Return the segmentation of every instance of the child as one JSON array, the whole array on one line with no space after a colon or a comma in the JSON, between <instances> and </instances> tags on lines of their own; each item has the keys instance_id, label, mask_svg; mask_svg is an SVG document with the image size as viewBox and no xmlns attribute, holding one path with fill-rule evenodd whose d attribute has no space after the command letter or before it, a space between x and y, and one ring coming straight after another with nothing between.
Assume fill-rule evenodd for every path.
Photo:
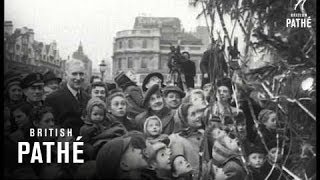
<instances>
[{"instance_id":1,"label":"child","mask_svg":"<svg viewBox=\"0 0 320 180\"><path fill-rule=\"evenodd\" d=\"M86 118L84 121L85 124L80 128L80 135L84 137L82 139L85 143L85 148L84 153L91 158L95 155L97 150L106 142L112 138L125 134L127 132L123 126L113 126L116 124L111 121L107 121L106 116L106 105L101 99L97 98L93 98L89 100L86 108L87 112Z\"/></svg>"},{"instance_id":2,"label":"child","mask_svg":"<svg viewBox=\"0 0 320 180\"><path fill-rule=\"evenodd\" d=\"M107 99L108 104L108 108L109 114L108 112L107 117L111 120L115 122L119 122L120 123L125 127L127 131L136 130L135 125L133 121L128 119L127 116L127 103L125 94L121 92L116 92L114 93L109 95Z\"/></svg>"},{"instance_id":3,"label":"child","mask_svg":"<svg viewBox=\"0 0 320 180\"><path fill-rule=\"evenodd\" d=\"M156 116L151 116L147 118L144 124L144 134L146 137L146 141L152 144L153 144L156 142L165 142L166 144L170 144L169 143L168 135L164 134L162 134L162 123L160 119Z\"/></svg>"},{"instance_id":4,"label":"child","mask_svg":"<svg viewBox=\"0 0 320 180\"><path fill-rule=\"evenodd\" d=\"M263 147L255 145L256 144L251 144L247 147L246 151L247 157L247 162L249 170L249 180L264 180L267 174L264 173L266 172L263 172L261 167L263 166L266 160L266 153L263 148Z\"/></svg>"},{"instance_id":5,"label":"child","mask_svg":"<svg viewBox=\"0 0 320 180\"><path fill-rule=\"evenodd\" d=\"M273 111L268 109L265 109L261 110L258 116L258 119L261 124L260 127L261 132L265 141L267 144L275 139L276 139L277 120L277 116L276 112Z\"/></svg>"},{"instance_id":6,"label":"child","mask_svg":"<svg viewBox=\"0 0 320 180\"><path fill-rule=\"evenodd\" d=\"M184 180L192 179L192 171L193 171L192 167L184 155L180 154L181 155L177 155L173 157L172 156L171 167L172 175L174 179L186 179Z\"/></svg>"},{"instance_id":7,"label":"child","mask_svg":"<svg viewBox=\"0 0 320 180\"><path fill-rule=\"evenodd\" d=\"M240 158L239 146L238 145L238 140L230 137L224 133L220 136L218 136L214 137L214 131L212 131L211 138L211 142L213 142L211 156L212 154L212 165L213 169L217 169L218 170L214 172L216 179L218 175L219 176L225 177L227 179L232 179L243 180L246 178L246 174L244 168L243 169L243 164ZM223 170L221 172L217 171L219 170ZM212 128L214 129L212 130L216 129L218 128Z\"/></svg>"}]
</instances>

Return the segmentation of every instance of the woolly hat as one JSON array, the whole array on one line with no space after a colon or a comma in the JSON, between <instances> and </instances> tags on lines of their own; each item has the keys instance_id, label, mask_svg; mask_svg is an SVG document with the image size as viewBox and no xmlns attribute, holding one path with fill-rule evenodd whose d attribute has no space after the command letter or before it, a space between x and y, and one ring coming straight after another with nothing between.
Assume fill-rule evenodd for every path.
<instances>
[{"instance_id":1,"label":"woolly hat","mask_svg":"<svg viewBox=\"0 0 320 180\"><path fill-rule=\"evenodd\" d=\"M217 82L217 87L224 86L225 86L230 90L230 94L233 94L232 83L230 78L221 78L223 79L219 79Z\"/></svg>"},{"instance_id":2,"label":"woolly hat","mask_svg":"<svg viewBox=\"0 0 320 180\"><path fill-rule=\"evenodd\" d=\"M267 121L269 117L272 113L276 113L273 111L268 109L264 109L260 111L258 117L259 122L261 122L262 123Z\"/></svg>"},{"instance_id":3,"label":"woolly hat","mask_svg":"<svg viewBox=\"0 0 320 180\"><path fill-rule=\"evenodd\" d=\"M158 84L153 85L150 89L147 90L147 91L144 98L143 102L143 106L146 107L148 106L148 104L150 97L154 94L159 91L161 93L162 93Z\"/></svg>"},{"instance_id":4,"label":"woolly hat","mask_svg":"<svg viewBox=\"0 0 320 180\"><path fill-rule=\"evenodd\" d=\"M251 143L250 144L246 144L248 145L244 147L244 150L247 156L248 156L253 153L267 154L265 153L267 153L265 149L261 146L263 145L259 145Z\"/></svg>"},{"instance_id":5,"label":"woolly hat","mask_svg":"<svg viewBox=\"0 0 320 180\"><path fill-rule=\"evenodd\" d=\"M160 134L162 131L162 122L159 118L158 116L151 116L147 118L144 123L144 127L143 131L145 135L150 136L149 132L147 130L147 126L150 120L157 120L159 122L160 126Z\"/></svg>"},{"instance_id":6,"label":"woolly hat","mask_svg":"<svg viewBox=\"0 0 320 180\"><path fill-rule=\"evenodd\" d=\"M186 94L186 93L179 88L180 87L174 86L168 86L164 88L163 91L164 96L168 96L166 95L170 92L175 92L179 94L180 96L180 98L184 98Z\"/></svg>"},{"instance_id":7,"label":"woolly hat","mask_svg":"<svg viewBox=\"0 0 320 180\"><path fill-rule=\"evenodd\" d=\"M122 156L126 151L130 144L135 148L143 149L146 147L145 140L142 134L135 131L129 134L128 134L121 137L115 138L103 145L98 152L96 158L96 169L97 177L100 179L109 179L116 178L118 174L117 175L119 168L120 170L120 163Z\"/></svg>"},{"instance_id":8,"label":"woolly hat","mask_svg":"<svg viewBox=\"0 0 320 180\"><path fill-rule=\"evenodd\" d=\"M160 80L161 78L161 86L162 88L165 87L163 83L164 79L163 75L161 73L157 72L152 72L154 73L149 73L145 78L143 81L142 88L143 92L147 91L148 89L146 86L146 85L149 81L151 78L151 77L155 76L159 78Z\"/></svg>"},{"instance_id":9,"label":"woolly hat","mask_svg":"<svg viewBox=\"0 0 320 180\"><path fill-rule=\"evenodd\" d=\"M94 106L96 106L103 107L105 112L106 112L106 106L105 102L98 98L94 97L92 98L88 101L86 109L87 117L89 118L91 117L91 113Z\"/></svg>"},{"instance_id":10,"label":"woolly hat","mask_svg":"<svg viewBox=\"0 0 320 180\"><path fill-rule=\"evenodd\" d=\"M153 161L154 159L155 161L156 156L158 151L167 147L168 146L164 143L159 141L160 142L156 142L152 144L151 143L147 143L147 147L145 152L144 152L146 155L148 159L149 163Z\"/></svg>"},{"instance_id":11,"label":"woolly hat","mask_svg":"<svg viewBox=\"0 0 320 180\"><path fill-rule=\"evenodd\" d=\"M4 82L4 88L7 89L13 85L20 85L21 83L21 78L19 74L13 73L6 73L4 79L5 79Z\"/></svg>"},{"instance_id":12,"label":"woolly hat","mask_svg":"<svg viewBox=\"0 0 320 180\"><path fill-rule=\"evenodd\" d=\"M231 150L224 145L225 144L220 141L222 140L216 140L213 145L212 150L212 161L215 165L220 166L227 160L231 157L239 155L237 152Z\"/></svg>"}]
</instances>

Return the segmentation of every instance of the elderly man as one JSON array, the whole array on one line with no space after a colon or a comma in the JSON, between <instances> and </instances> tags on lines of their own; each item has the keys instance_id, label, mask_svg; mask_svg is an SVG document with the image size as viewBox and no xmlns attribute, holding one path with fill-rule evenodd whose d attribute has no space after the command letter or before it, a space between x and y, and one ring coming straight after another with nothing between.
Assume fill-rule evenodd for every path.
<instances>
[{"instance_id":1,"label":"elderly man","mask_svg":"<svg viewBox=\"0 0 320 180\"><path fill-rule=\"evenodd\" d=\"M22 81L21 86L23 90L23 92L26 97L26 102L30 104L34 107L41 106L43 105L43 101L42 100L44 93L44 83L42 74L38 73L30 73L32 74L28 74Z\"/></svg>"},{"instance_id":2,"label":"elderly man","mask_svg":"<svg viewBox=\"0 0 320 180\"><path fill-rule=\"evenodd\" d=\"M137 115L135 119L135 122L139 131L143 131L144 124L147 118L154 115L158 116L161 119L162 123L163 130L162 134L169 134L173 133L174 129L174 111L169 108L165 106L164 99L161 92L159 84L155 84L147 91L144 100L144 105L147 109L147 110Z\"/></svg>"},{"instance_id":3,"label":"elderly man","mask_svg":"<svg viewBox=\"0 0 320 180\"><path fill-rule=\"evenodd\" d=\"M182 102L182 98L185 97L185 92L182 91L179 87L175 86L169 86L164 88L163 92L166 105L171 109L175 110L176 109L180 106Z\"/></svg>"},{"instance_id":4,"label":"elderly man","mask_svg":"<svg viewBox=\"0 0 320 180\"><path fill-rule=\"evenodd\" d=\"M82 111L84 110L89 98L88 94L81 88L84 82L85 73L85 69L84 65L81 61L73 59L67 62L66 67L66 77L67 83L62 88L46 97L45 103L53 108L55 114L56 120L56 124L62 127L67 128L73 128L73 135L76 136L79 134L80 127L83 125L83 121L81 119Z\"/></svg>"}]
</instances>

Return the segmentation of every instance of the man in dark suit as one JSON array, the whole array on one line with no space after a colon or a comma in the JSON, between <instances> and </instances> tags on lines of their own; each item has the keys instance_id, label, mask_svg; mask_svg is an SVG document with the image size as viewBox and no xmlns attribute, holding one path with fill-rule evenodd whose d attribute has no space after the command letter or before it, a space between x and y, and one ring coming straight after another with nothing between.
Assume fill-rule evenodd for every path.
<instances>
[{"instance_id":1,"label":"man in dark suit","mask_svg":"<svg viewBox=\"0 0 320 180\"><path fill-rule=\"evenodd\" d=\"M83 110L84 110L89 99L89 95L81 88L84 82L85 70L85 65L80 61L74 59L67 62L66 67L66 77L67 83L60 89L49 95L45 100L45 104L53 108L56 121L56 124L64 128L72 128L74 136L78 136L80 128L83 124L81 117Z\"/></svg>"}]
</instances>

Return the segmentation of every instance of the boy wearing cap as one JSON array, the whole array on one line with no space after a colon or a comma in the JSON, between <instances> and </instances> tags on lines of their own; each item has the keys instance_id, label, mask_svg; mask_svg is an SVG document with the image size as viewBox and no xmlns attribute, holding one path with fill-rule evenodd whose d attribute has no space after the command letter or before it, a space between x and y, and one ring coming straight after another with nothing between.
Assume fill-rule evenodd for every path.
<instances>
[{"instance_id":1,"label":"boy wearing cap","mask_svg":"<svg viewBox=\"0 0 320 180\"><path fill-rule=\"evenodd\" d=\"M174 111L165 106L164 101L160 87L158 84L154 84L150 89L149 88L144 98L144 105L147 109L147 110L141 113L136 116L135 121L138 130L142 132L144 123L148 117L153 116L153 115L158 116L161 120L162 122L163 134L169 134L173 133L174 129Z\"/></svg>"},{"instance_id":2,"label":"boy wearing cap","mask_svg":"<svg viewBox=\"0 0 320 180\"><path fill-rule=\"evenodd\" d=\"M30 104L34 107L41 106L43 105L43 101L42 101L44 93L44 83L42 74L38 73L30 73L32 74L28 74L22 81L22 86L23 92L26 97L26 102Z\"/></svg>"},{"instance_id":3,"label":"boy wearing cap","mask_svg":"<svg viewBox=\"0 0 320 180\"><path fill-rule=\"evenodd\" d=\"M142 133L138 132L131 132L133 133L120 137L116 138L110 141L103 145L103 146L99 151L96 158L96 169L97 177L100 179L140 179L140 176L132 177L131 171L144 169L148 167L147 159L147 154L142 152L148 152L144 137L143 137Z\"/></svg>"},{"instance_id":4,"label":"boy wearing cap","mask_svg":"<svg viewBox=\"0 0 320 180\"><path fill-rule=\"evenodd\" d=\"M175 86L168 86L163 89L163 92L166 105L171 109L175 110L180 106L182 102L182 98L186 97L185 96L185 92L182 91L179 87Z\"/></svg>"},{"instance_id":5,"label":"boy wearing cap","mask_svg":"<svg viewBox=\"0 0 320 180\"><path fill-rule=\"evenodd\" d=\"M256 180L263 180L265 177L265 173L264 175L261 171L261 168L264 164L266 160L266 153L263 148L263 147L255 145L256 144L249 144L246 148L247 161L249 170L249 179Z\"/></svg>"}]
</instances>

